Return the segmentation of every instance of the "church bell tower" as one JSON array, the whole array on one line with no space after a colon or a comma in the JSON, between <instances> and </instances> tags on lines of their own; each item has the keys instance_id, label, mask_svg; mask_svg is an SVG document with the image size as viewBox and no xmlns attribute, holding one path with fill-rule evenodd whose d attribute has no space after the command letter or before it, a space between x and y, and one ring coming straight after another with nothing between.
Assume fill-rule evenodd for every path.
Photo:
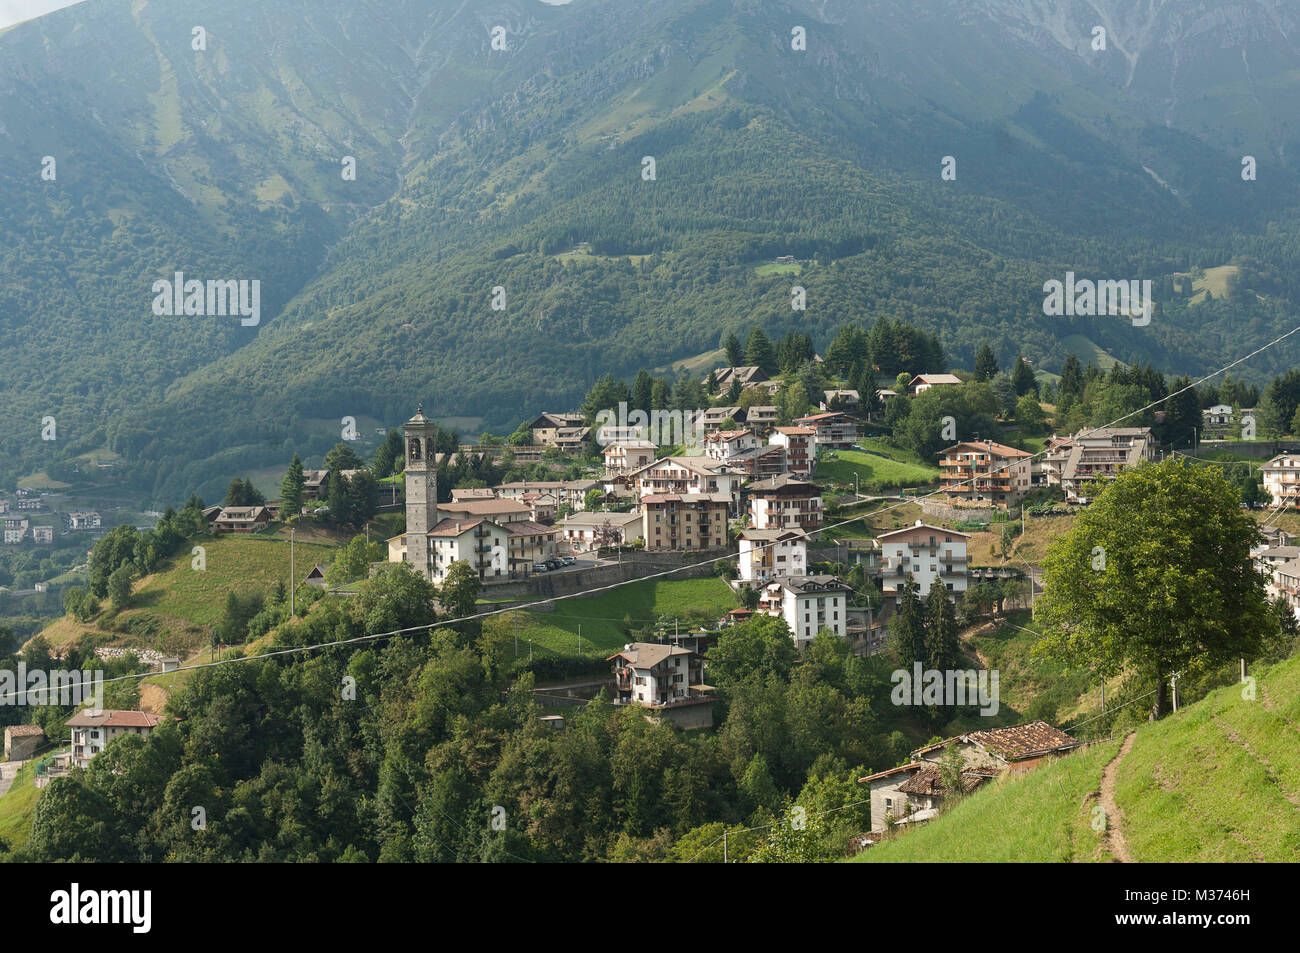
<instances>
[{"instance_id":1,"label":"church bell tower","mask_svg":"<svg viewBox=\"0 0 1300 953\"><path fill-rule=\"evenodd\" d=\"M405 465L406 559L425 579L433 578L428 533L438 522L434 434L437 426L422 414L422 402L416 413L404 426L406 460Z\"/></svg>"}]
</instances>

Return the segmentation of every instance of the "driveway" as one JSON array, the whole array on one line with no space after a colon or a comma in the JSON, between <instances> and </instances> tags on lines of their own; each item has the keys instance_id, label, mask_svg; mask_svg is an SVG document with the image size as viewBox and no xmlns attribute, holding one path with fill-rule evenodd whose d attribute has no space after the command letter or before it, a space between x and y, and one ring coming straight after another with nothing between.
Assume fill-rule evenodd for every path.
<instances>
[{"instance_id":1,"label":"driveway","mask_svg":"<svg viewBox=\"0 0 1300 953\"><path fill-rule=\"evenodd\" d=\"M27 762L8 762L0 763L0 797L6 794L22 768Z\"/></svg>"}]
</instances>

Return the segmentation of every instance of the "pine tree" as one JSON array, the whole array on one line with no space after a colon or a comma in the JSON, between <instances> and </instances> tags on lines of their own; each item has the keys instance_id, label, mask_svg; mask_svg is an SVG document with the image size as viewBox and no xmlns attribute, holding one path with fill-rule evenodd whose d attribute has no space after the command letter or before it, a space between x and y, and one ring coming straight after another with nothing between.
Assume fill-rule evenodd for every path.
<instances>
[{"instance_id":1,"label":"pine tree","mask_svg":"<svg viewBox=\"0 0 1300 953\"><path fill-rule=\"evenodd\" d=\"M760 327L755 327L751 333L747 342L744 355L745 366L755 366L761 368L766 374L771 375L775 373L777 369L776 352L770 340Z\"/></svg>"},{"instance_id":2,"label":"pine tree","mask_svg":"<svg viewBox=\"0 0 1300 953\"><path fill-rule=\"evenodd\" d=\"M960 660L960 645L958 634L955 607L946 589L936 581L932 586L926 602L926 625L925 646L927 662L930 669L945 671L956 668Z\"/></svg>"},{"instance_id":3,"label":"pine tree","mask_svg":"<svg viewBox=\"0 0 1300 953\"><path fill-rule=\"evenodd\" d=\"M1011 378L1017 397L1021 396L1032 391L1036 393L1037 387L1033 372L1021 354L1017 358Z\"/></svg>"},{"instance_id":4,"label":"pine tree","mask_svg":"<svg viewBox=\"0 0 1300 953\"><path fill-rule=\"evenodd\" d=\"M738 337L733 331L726 335L723 345L728 363L730 367L740 366L744 358L744 352L740 341Z\"/></svg>"},{"instance_id":5,"label":"pine tree","mask_svg":"<svg viewBox=\"0 0 1300 953\"><path fill-rule=\"evenodd\" d=\"M926 663L925 619L918 595L918 585L909 579L899 590L897 612L890 624L888 642L900 667L910 669L915 662Z\"/></svg>"},{"instance_id":6,"label":"pine tree","mask_svg":"<svg viewBox=\"0 0 1300 953\"><path fill-rule=\"evenodd\" d=\"M990 346L986 344L981 347L976 357L974 371L975 382L983 382L989 380L999 372L998 362Z\"/></svg>"},{"instance_id":7,"label":"pine tree","mask_svg":"<svg viewBox=\"0 0 1300 953\"><path fill-rule=\"evenodd\" d=\"M295 453L281 485L281 515L298 515L301 511L302 507L304 484L304 469L299 455Z\"/></svg>"}]
</instances>

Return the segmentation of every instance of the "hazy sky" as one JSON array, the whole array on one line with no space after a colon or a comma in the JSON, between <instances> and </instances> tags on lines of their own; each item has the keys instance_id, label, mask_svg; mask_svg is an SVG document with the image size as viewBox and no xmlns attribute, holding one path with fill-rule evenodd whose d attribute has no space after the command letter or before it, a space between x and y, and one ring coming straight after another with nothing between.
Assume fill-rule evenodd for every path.
<instances>
[{"instance_id":1,"label":"hazy sky","mask_svg":"<svg viewBox=\"0 0 1300 953\"><path fill-rule=\"evenodd\" d=\"M0 0L0 30L25 21L37 18L50 12L82 2L84 0Z\"/></svg>"},{"instance_id":2,"label":"hazy sky","mask_svg":"<svg viewBox=\"0 0 1300 953\"><path fill-rule=\"evenodd\" d=\"M83 0L0 0L0 29L4 29L22 22L37 18L47 13L85 1ZM572 0L541 0L541 2L553 5L565 5Z\"/></svg>"}]
</instances>

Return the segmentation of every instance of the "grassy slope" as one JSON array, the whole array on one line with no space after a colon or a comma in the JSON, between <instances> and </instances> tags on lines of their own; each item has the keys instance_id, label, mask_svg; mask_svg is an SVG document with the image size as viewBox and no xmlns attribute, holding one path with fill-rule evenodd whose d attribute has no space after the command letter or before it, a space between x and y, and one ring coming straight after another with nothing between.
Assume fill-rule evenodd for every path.
<instances>
[{"instance_id":1,"label":"grassy slope","mask_svg":"<svg viewBox=\"0 0 1300 953\"><path fill-rule=\"evenodd\" d=\"M1119 748L1119 740L1105 741L1024 776L1002 778L971 795L940 818L854 857L856 862L1081 862L1110 860L1099 833L1093 831L1090 824L1102 769Z\"/></svg>"},{"instance_id":2,"label":"grassy slope","mask_svg":"<svg viewBox=\"0 0 1300 953\"><path fill-rule=\"evenodd\" d=\"M938 479L939 471L904 451L890 446L877 438L867 438L861 445L872 451L868 453L850 450L834 451L835 459L829 459L820 454L816 478L836 482L851 488L854 484L854 472L858 474L860 488L864 491L880 487L915 486L931 484Z\"/></svg>"},{"instance_id":3,"label":"grassy slope","mask_svg":"<svg viewBox=\"0 0 1300 953\"><path fill-rule=\"evenodd\" d=\"M686 618L704 616L715 620L739 605L726 583L715 577L695 579L635 582L593 597L558 601L554 612L511 612L487 619L485 627L498 628L513 635L517 617L521 656L527 655L527 639L533 639L534 649L575 656L578 651L578 628L581 624L583 654L608 653L621 648L629 639L622 620L630 614L636 628L652 624L660 616L681 618L686 632Z\"/></svg>"},{"instance_id":4,"label":"grassy slope","mask_svg":"<svg viewBox=\"0 0 1300 953\"><path fill-rule=\"evenodd\" d=\"M1162 721L1139 728L1133 747L1117 768L1117 796L1125 839L1134 858L1141 862L1294 862L1300 854L1300 749L1294 744L1300 725L1300 658L1293 657L1260 674L1256 699L1243 698L1243 686L1227 686ZM873 862L942 861L1072 861L1110 859L1089 825L1103 769L1118 749L1120 738L1113 738L1019 778L1009 778L975 793L933 822L869 851L859 859Z\"/></svg>"},{"instance_id":5,"label":"grassy slope","mask_svg":"<svg viewBox=\"0 0 1300 953\"><path fill-rule=\"evenodd\" d=\"M21 778L15 780L9 791L0 799L0 839L13 851L24 845L29 837L36 804L40 791L34 786L34 776L32 768L28 765Z\"/></svg>"},{"instance_id":6,"label":"grassy slope","mask_svg":"<svg viewBox=\"0 0 1300 953\"><path fill-rule=\"evenodd\" d=\"M278 581L289 581L290 558L288 542L260 536L224 536L200 541L206 552L206 571L192 570L189 549L176 556L169 567L135 583L132 605L117 616L120 622L140 624L150 635L119 638L117 643L183 652L207 640L200 637L204 627L215 624L222 617L227 593L271 592ZM66 616L51 623L40 634L55 647L68 644L89 633L108 634L93 624L82 624ZM333 546L299 541L296 546L297 575L304 576L314 562L329 563Z\"/></svg>"},{"instance_id":7,"label":"grassy slope","mask_svg":"<svg viewBox=\"0 0 1300 953\"><path fill-rule=\"evenodd\" d=\"M227 594L232 592L245 593L256 590L269 591L280 581L288 583L290 575L290 548L287 542L253 536L223 536L200 543L206 550L206 569L200 572L191 568L191 557L183 553L168 569L145 578L136 586L133 604L160 616L200 625L213 624L221 618ZM296 571L304 576L314 562L329 563L330 546L299 543L295 547Z\"/></svg>"},{"instance_id":8,"label":"grassy slope","mask_svg":"<svg viewBox=\"0 0 1300 953\"><path fill-rule=\"evenodd\" d=\"M1300 857L1300 748L1295 745L1300 724L1300 659L1292 658L1259 677L1256 700L1243 699L1242 685L1228 686L1162 722L1143 728L1118 772L1117 800L1126 818L1125 834L1135 859L1142 861L1292 861Z\"/></svg>"},{"instance_id":9,"label":"grassy slope","mask_svg":"<svg viewBox=\"0 0 1300 953\"><path fill-rule=\"evenodd\" d=\"M989 631L972 636L968 641L986 667L999 672L999 691L1001 704L1023 713L1035 699L1056 704L1056 715L1042 714L1045 719L1057 724L1066 717L1076 714L1081 701L1090 689L1090 681L1085 673L1068 671L1062 664L1030 658L1031 647L1038 641L1037 629L1028 612L1020 612L995 626Z\"/></svg>"}]
</instances>

